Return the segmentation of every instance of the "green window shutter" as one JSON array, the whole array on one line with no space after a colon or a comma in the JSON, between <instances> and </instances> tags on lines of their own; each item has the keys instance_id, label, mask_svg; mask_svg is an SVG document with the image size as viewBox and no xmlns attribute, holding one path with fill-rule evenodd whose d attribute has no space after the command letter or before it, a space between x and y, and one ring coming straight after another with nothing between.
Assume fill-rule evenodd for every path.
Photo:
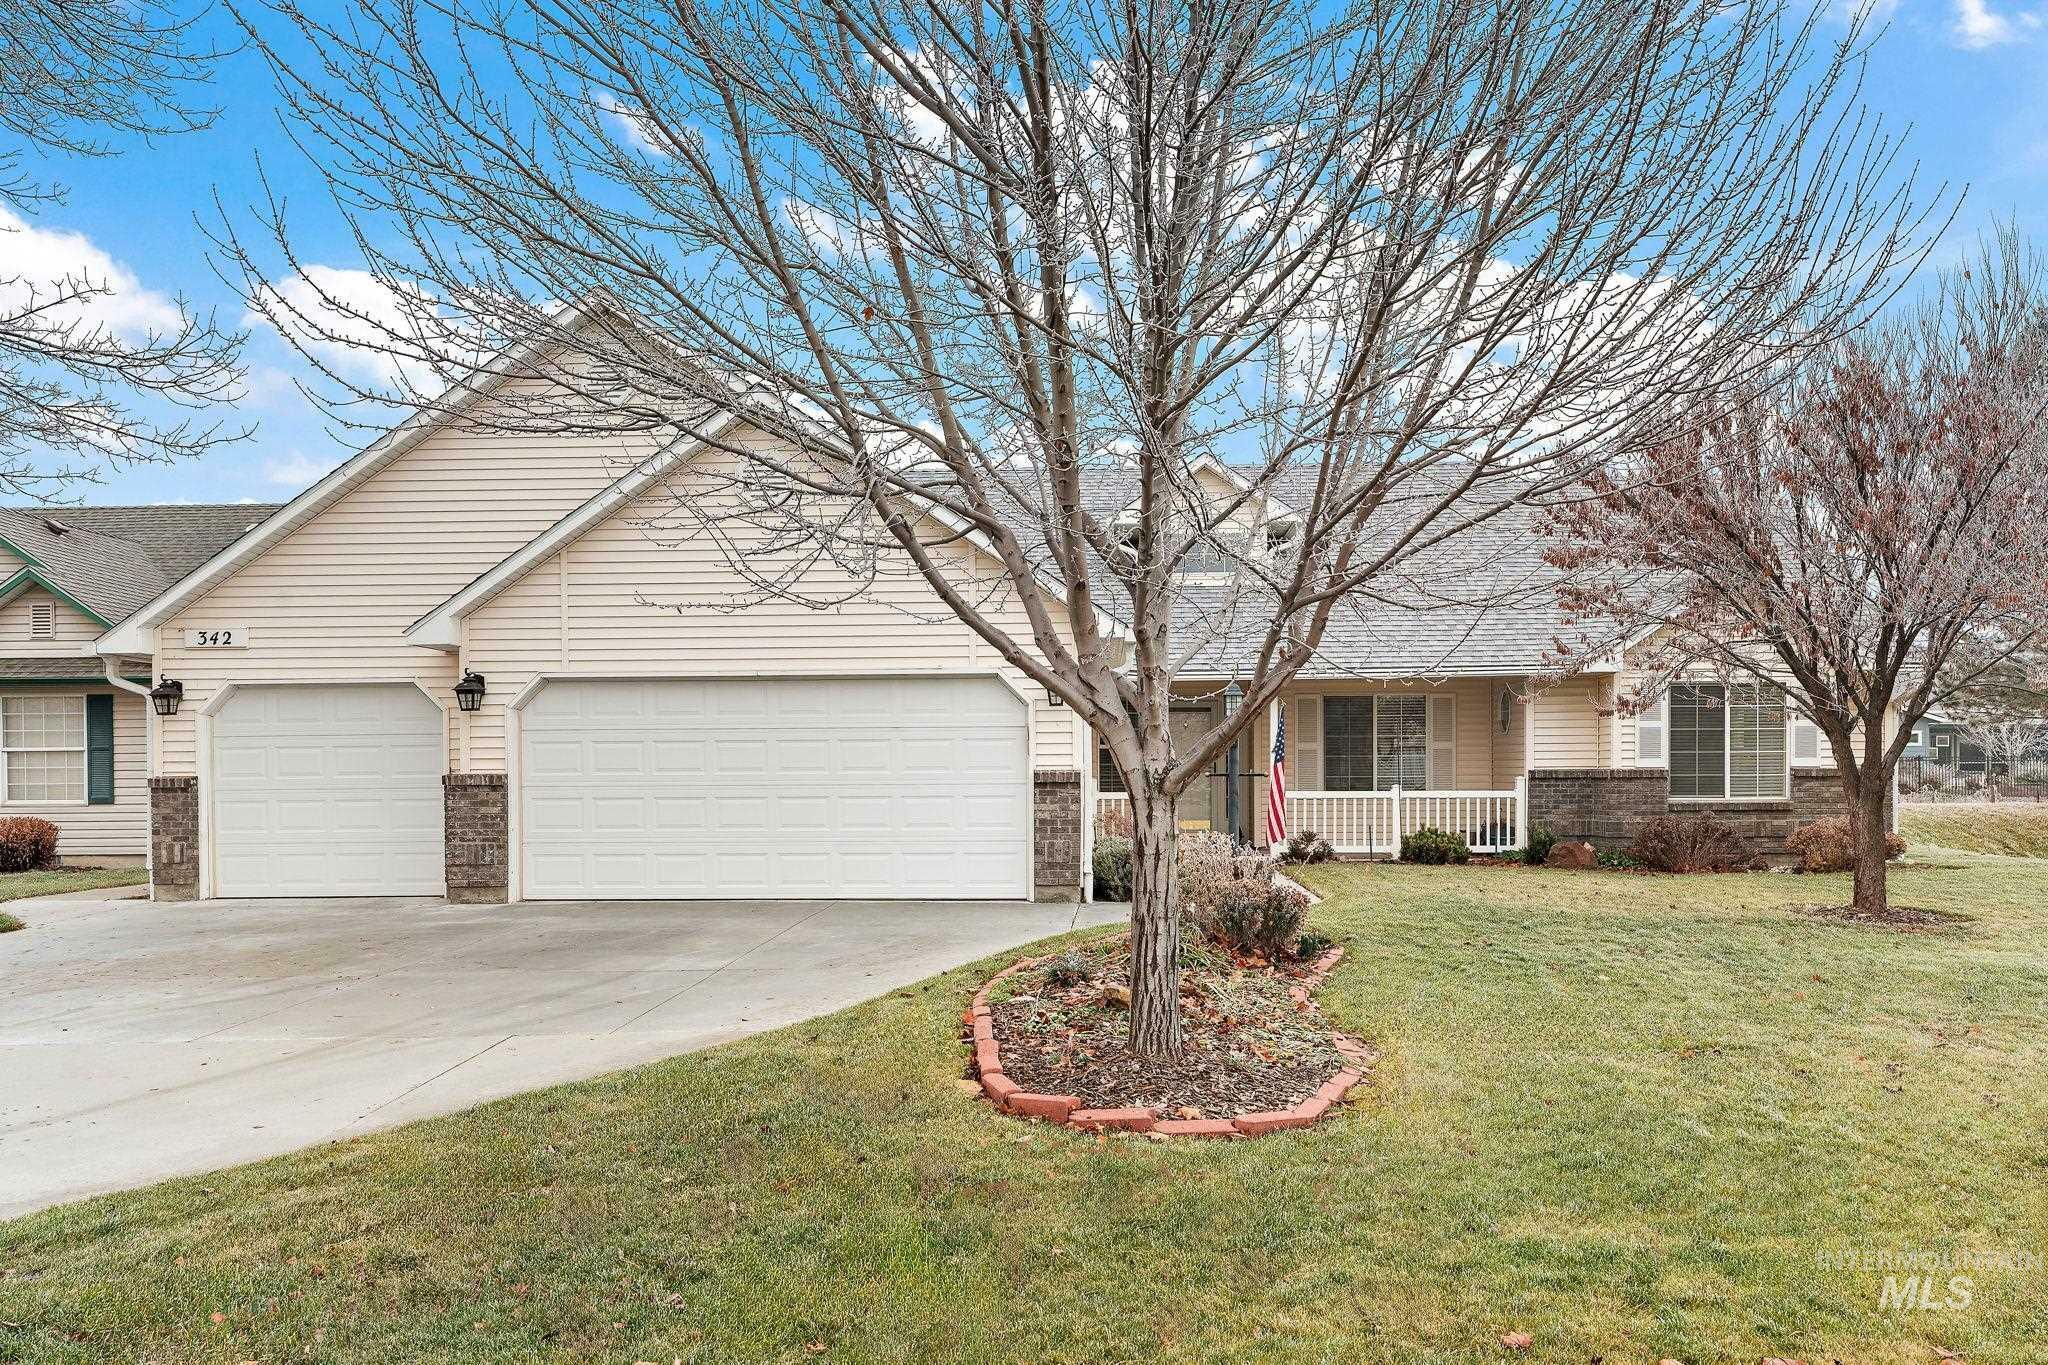
<instances>
[{"instance_id":1,"label":"green window shutter","mask_svg":"<svg viewBox=\"0 0 2048 1365\"><path fill-rule=\"evenodd\" d=\"M113 718L114 697L107 694L96 694L85 697L86 715L87 802L91 804L111 804L115 798Z\"/></svg>"}]
</instances>

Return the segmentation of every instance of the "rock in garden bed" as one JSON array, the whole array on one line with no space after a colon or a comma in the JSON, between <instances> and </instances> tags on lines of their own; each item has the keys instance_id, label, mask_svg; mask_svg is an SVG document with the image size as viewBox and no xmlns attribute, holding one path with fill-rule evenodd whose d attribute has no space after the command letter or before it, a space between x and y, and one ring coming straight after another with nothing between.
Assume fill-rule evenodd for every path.
<instances>
[{"instance_id":1,"label":"rock in garden bed","mask_svg":"<svg viewBox=\"0 0 2048 1365\"><path fill-rule=\"evenodd\" d=\"M1011 1111L1098 1127L1225 1136L1307 1125L1354 1086L1372 1057L1369 1049L1333 1033L1310 996L1342 950L1299 962L1238 957L1200 942L1185 949L1181 1009L1185 1052L1166 1064L1134 1057L1128 1048L1128 941L1119 939L1026 963L997 978L976 999L977 1059L988 1095Z\"/></svg>"}]
</instances>

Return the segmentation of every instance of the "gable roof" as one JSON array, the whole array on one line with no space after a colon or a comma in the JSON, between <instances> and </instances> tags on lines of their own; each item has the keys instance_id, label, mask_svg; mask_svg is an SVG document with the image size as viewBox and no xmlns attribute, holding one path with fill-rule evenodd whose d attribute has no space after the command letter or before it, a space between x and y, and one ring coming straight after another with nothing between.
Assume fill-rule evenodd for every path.
<instances>
[{"instance_id":1,"label":"gable roof","mask_svg":"<svg viewBox=\"0 0 2048 1365\"><path fill-rule=\"evenodd\" d=\"M547 338L533 338L510 345L478 366L468 379L452 388L431 406L418 409L371 445L337 467L289 502L277 507L254 531L176 575L96 643L101 654L151 654L149 631L185 605L205 593L433 433L454 412L501 388L552 344ZM605 306L602 298L563 307L556 323L557 330L574 329Z\"/></svg>"},{"instance_id":2,"label":"gable roof","mask_svg":"<svg viewBox=\"0 0 2048 1365\"><path fill-rule=\"evenodd\" d=\"M138 505L95 507L0 507L0 601L33 586L44 587L105 627L118 625L165 588L277 510L275 504L212 504L204 505ZM20 560L20 566L8 575L8 555Z\"/></svg>"},{"instance_id":3,"label":"gable roof","mask_svg":"<svg viewBox=\"0 0 2048 1365\"><path fill-rule=\"evenodd\" d=\"M507 586L625 506L649 486L748 418L744 397L698 433L686 433L666 445L418 619L405 633L405 638L416 645L452 650L459 645L459 621L470 612L488 602ZM942 507L927 506L923 512L975 547L993 555L993 548L984 534ZM1111 614L1098 608L1097 618L1103 633L1113 638L1127 635L1127 628ZM1040 574L1043 585L1056 593L1062 590L1056 577Z\"/></svg>"},{"instance_id":4,"label":"gable roof","mask_svg":"<svg viewBox=\"0 0 2048 1365\"><path fill-rule=\"evenodd\" d=\"M453 650L459 645L459 621L470 611L487 602L509 584L627 504L655 480L702 447L705 438L716 439L742 420L737 412L727 412L698 435L679 436L561 518L414 622L404 633L404 638L416 645Z\"/></svg>"}]
</instances>

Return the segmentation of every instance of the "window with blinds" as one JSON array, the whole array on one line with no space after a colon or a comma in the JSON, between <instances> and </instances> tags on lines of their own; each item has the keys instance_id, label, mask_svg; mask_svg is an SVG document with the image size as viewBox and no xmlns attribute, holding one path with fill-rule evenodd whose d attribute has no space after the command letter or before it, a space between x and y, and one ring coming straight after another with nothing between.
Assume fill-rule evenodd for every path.
<instances>
[{"instance_id":1,"label":"window with blinds","mask_svg":"<svg viewBox=\"0 0 2048 1365\"><path fill-rule=\"evenodd\" d=\"M1374 699L1370 697L1330 696L1324 699L1323 739L1323 783L1325 790L1368 791L1373 789L1373 729Z\"/></svg>"},{"instance_id":2,"label":"window with blinds","mask_svg":"<svg viewBox=\"0 0 2048 1365\"><path fill-rule=\"evenodd\" d=\"M1426 790L1429 785L1429 747L1428 698L1424 696L1386 696L1377 699L1374 709L1374 785L1377 790L1390 790L1397 785L1409 790Z\"/></svg>"},{"instance_id":3,"label":"window with blinds","mask_svg":"<svg viewBox=\"0 0 2048 1365\"><path fill-rule=\"evenodd\" d=\"M1665 726L1671 796L1682 798L1751 800L1784 798L1788 793L1788 713L1783 690L1767 683L1747 682L1732 684L1688 682L1673 684L1668 693Z\"/></svg>"}]
</instances>

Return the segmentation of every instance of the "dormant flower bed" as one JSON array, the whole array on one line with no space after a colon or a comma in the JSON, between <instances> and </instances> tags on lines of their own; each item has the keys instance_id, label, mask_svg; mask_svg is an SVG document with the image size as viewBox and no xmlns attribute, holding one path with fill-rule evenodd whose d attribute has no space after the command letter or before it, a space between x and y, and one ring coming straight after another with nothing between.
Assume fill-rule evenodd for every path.
<instances>
[{"instance_id":1,"label":"dormant flower bed","mask_svg":"<svg viewBox=\"0 0 2048 1365\"><path fill-rule=\"evenodd\" d=\"M1120 1130L1164 1136L1243 1137L1309 1126L1346 1098L1377 1057L1371 1048L1338 1032L1323 1030L1311 995L1343 955L1342 947L1334 947L1299 968L1238 964L1226 974L1231 983L1244 981L1248 970L1264 972L1257 985L1270 996L1285 982L1285 1003L1300 1017L1290 1021L1296 1058L1276 1058L1251 1040L1244 1045L1259 1059L1241 1053L1244 1092L1301 1094L1293 1103L1253 1108L1225 1115L1183 1105L1140 1103L1111 1105L1070 1093L1055 1093L1020 1082L1048 1069L1043 1059L1021 1053L1020 1014L1040 998L1029 994L1000 999L1005 984L1056 961L1058 954L1018 961L985 984L976 994L967 1016L976 1068L984 1095L1003 1112L1089 1131ZM1150 1089L1128 1064L1120 1072L1071 1087L1096 1092L1125 1088ZM1330 1072L1319 1085L1301 1080L1303 1070L1327 1063ZM1212 1066L1191 1083L1216 1087L1220 1068ZM1315 1035L1313 1047L1301 1048L1304 1028ZM1069 1003L1095 986L1068 990ZM1006 1031L1013 1052L1006 1069L1004 1049ZM1219 1026L1227 1032L1236 1022L1228 1019Z\"/></svg>"}]
</instances>

